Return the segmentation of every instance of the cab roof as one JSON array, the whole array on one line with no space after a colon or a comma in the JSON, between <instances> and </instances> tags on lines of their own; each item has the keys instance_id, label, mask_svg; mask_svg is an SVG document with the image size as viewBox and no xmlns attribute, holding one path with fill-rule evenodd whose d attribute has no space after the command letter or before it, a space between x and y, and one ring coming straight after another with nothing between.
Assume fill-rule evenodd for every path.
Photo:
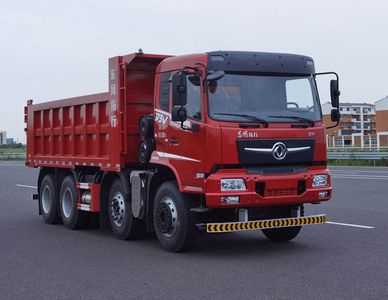
<instances>
[{"instance_id":1,"label":"cab roof","mask_svg":"<svg viewBox=\"0 0 388 300\"><path fill-rule=\"evenodd\" d=\"M208 69L215 71L222 70L226 72L244 72L267 73L276 73L299 74L311 75L315 73L314 63L312 58L307 56L294 54L259 52L231 51L213 51L211 52L207 52L208 56Z\"/></svg>"}]
</instances>

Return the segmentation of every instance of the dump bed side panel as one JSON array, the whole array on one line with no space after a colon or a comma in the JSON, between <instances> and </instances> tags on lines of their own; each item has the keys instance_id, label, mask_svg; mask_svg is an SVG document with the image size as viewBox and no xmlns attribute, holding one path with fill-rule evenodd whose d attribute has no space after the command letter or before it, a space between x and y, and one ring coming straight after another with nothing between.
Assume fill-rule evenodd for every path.
<instances>
[{"instance_id":1,"label":"dump bed side panel","mask_svg":"<svg viewBox=\"0 0 388 300\"><path fill-rule=\"evenodd\" d=\"M112 134L115 129L110 127L110 120L109 97L108 92L91 95L27 106L27 165L32 166L57 166L71 168L77 165L86 166L97 166L110 169L116 166L112 166L114 154L109 146L113 142L112 138L115 134Z\"/></svg>"}]
</instances>

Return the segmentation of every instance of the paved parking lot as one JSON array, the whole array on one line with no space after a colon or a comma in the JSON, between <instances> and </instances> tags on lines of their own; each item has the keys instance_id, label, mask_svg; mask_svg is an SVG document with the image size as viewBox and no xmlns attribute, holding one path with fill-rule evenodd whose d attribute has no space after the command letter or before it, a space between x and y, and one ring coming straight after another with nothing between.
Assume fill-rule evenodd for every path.
<instances>
[{"instance_id":1,"label":"paved parking lot","mask_svg":"<svg viewBox=\"0 0 388 300\"><path fill-rule=\"evenodd\" d=\"M304 227L300 235L292 242L284 244L272 244L259 232L201 235L194 250L187 253L175 254L162 251L153 235L137 241L118 241L108 233L93 229L78 231L69 231L61 225L46 225L37 213L37 202L29 200L36 184L37 170L27 169L21 163L0 162L0 299L17 298L106 298L115 299L122 298L197 299L239 299L243 298L278 299L314 298L325 299L388 299L388 168L373 168L333 167L334 199L327 204L306 206L306 214L326 213L331 223L322 225Z\"/></svg>"}]
</instances>

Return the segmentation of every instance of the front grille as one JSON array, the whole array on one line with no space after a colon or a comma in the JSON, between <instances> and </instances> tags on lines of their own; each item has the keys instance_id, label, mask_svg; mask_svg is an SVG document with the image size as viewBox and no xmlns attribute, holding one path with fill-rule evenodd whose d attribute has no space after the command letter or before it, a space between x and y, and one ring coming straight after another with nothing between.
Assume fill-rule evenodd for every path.
<instances>
[{"instance_id":1,"label":"front grille","mask_svg":"<svg viewBox=\"0 0 388 300\"><path fill-rule=\"evenodd\" d=\"M265 197L276 196L282 196L297 195L297 189L272 189L270 190L265 190Z\"/></svg>"},{"instance_id":2,"label":"front grille","mask_svg":"<svg viewBox=\"0 0 388 300\"><path fill-rule=\"evenodd\" d=\"M306 190L306 181L304 180L299 180L296 188L273 189L266 189L265 186L265 182L256 182L255 187L256 193L261 196L263 197L280 196L285 196L302 195Z\"/></svg>"},{"instance_id":3,"label":"front grille","mask_svg":"<svg viewBox=\"0 0 388 300\"><path fill-rule=\"evenodd\" d=\"M279 166L279 167L292 164L297 165L305 164L314 162L314 158L315 140L307 138L290 138L286 139L236 139L236 145L239 159L239 163L245 165L252 165ZM286 148L290 149L282 159L276 159L271 151L274 145L279 142L283 143Z\"/></svg>"},{"instance_id":4,"label":"front grille","mask_svg":"<svg viewBox=\"0 0 388 300\"><path fill-rule=\"evenodd\" d=\"M307 172L307 167L301 166L291 166L287 167L264 167L266 168L251 167L247 168L247 173L250 174L271 175L272 175L295 174L303 172Z\"/></svg>"}]
</instances>

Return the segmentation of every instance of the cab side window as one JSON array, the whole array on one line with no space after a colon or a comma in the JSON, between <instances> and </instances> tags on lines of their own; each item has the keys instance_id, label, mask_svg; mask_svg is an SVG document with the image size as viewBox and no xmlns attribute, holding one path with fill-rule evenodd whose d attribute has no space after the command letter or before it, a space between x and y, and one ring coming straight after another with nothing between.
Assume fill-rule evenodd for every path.
<instances>
[{"instance_id":1,"label":"cab side window","mask_svg":"<svg viewBox=\"0 0 388 300\"><path fill-rule=\"evenodd\" d=\"M170 96L170 81L171 73L169 72L167 73L165 73L161 74L160 81L160 109L168 112L170 109L170 100L169 102Z\"/></svg>"},{"instance_id":2,"label":"cab side window","mask_svg":"<svg viewBox=\"0 0 388 300\"><path fill-rule=\"evenodd\" d=\"M201 120L201 111L202 113L201 104L200 84L200 80L199 77L192 76L188 76L187 79L187 102L186 106L187 112L187 116L194 119Z\"/></svg>"}]
</instances>

